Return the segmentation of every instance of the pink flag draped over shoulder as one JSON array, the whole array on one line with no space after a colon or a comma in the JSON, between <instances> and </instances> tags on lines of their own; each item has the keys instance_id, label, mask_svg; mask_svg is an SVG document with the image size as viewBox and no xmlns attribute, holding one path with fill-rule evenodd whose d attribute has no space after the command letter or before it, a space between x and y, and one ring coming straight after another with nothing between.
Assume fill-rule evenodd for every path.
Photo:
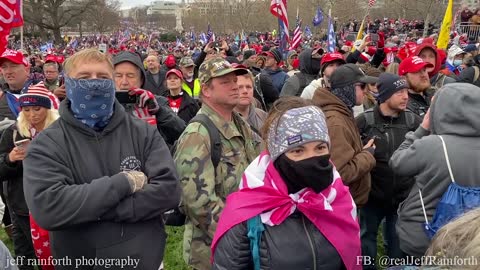
<instances>
[{"instance_id":1,"label":"pink flag draped over shoulder","mask_svg":"<svg viewBox=\"0 0 480 270\"><path fill-rule=\"evenodd\" d=\"M240 190L228 196L225 208L222 212L212 244L212 261L217 243L226 232L234 226L255 216L260 215L262 222L269 227L281 224L285 219L297 209L307 217L336 249L348 270L362 269L362 265L357 260L361 254L360 231L356 213L356 207L347 187L343 183L338 172L334 168L334 180L332 184L320 193L315 193L310 187L293 194L288 194L287 187L272 163L268 152L263 152L257 159L252 162L243 174L240 186Z\"/></svg>"}]
</instances>

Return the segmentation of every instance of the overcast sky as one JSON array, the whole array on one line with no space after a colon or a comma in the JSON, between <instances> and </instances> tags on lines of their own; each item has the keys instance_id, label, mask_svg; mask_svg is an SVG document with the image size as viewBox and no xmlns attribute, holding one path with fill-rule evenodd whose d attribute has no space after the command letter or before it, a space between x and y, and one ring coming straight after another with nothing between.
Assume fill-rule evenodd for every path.
<instances>
[{"instance_id":1,"label":"overcast sky","mask_svg":"<svg viewBox=\"0 0 480 270\"><path fill-rule=\"evenodd\" d=\"M122 4L122 8L131 7L133 7L141 5L147 5L156 0L120 0L120 1ZM167 1L180 2L179 0L178 0L169 0Z\"/></svg>"},{"instance_id":2,"label":"overcast sky","mask_svg":"<svg viewBox=\"0 0 480 270\"><path fill-rule=\"evenodd\" d=\"M140 5L147 5L151 3L153 1L151 0L120 0L120 1L122 4L122 8L125 7L132 7Z\"/></svg>"}]
</instances>

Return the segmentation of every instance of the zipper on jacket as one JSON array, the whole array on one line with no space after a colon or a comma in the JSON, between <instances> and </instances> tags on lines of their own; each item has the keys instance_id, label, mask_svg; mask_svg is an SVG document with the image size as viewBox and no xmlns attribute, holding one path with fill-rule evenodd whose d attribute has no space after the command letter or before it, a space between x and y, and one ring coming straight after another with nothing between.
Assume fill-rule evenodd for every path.
<instances>
[{"instance_id":1,"label":"zipper on jacket","mask_svg":"<svg viewBox=\"0 0 480 270\"><path fill-rule=\"evenodd\" d=\"M302 221L305 232L309 241L309 242L311 249L313 257L313 270L315 270L317 269L316 264L316 255L314 247L313 242L309 233L307 229L305 221L305 218L302 214Z\"/></svg>"}]
</instances>

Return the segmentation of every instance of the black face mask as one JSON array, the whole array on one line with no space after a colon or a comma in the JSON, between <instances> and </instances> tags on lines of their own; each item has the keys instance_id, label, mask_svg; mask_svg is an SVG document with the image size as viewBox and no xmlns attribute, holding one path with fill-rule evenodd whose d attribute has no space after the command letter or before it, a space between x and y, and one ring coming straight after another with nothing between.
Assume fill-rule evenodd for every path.
<instances>
[{"instance_id":1,"label":"black face mask","mask_svg":"<svg viewBox=\"0 0 480 270\"><path fill-rule=\"evenodd\" d=\"M299 161L293 161L284 154L281 154L273 164L286 184L288 189L289 194L295 193L304 188L310 187L317 193L321 192L333 182L333 166L329 163L330 155L326 155L318 156Z\"/></svg>"}]
</instances>

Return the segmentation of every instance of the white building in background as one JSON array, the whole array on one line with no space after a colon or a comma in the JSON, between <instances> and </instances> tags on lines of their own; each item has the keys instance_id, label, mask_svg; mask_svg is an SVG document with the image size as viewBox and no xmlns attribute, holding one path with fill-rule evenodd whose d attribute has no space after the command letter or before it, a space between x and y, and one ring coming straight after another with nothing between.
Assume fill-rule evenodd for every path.
<instances>
[{"instance_id":1,"label":"white building in background","mask_svg":"<svg viewBox=\"0 0 480 270\"><path fill-rule=\"evenodd\" d=\"M175 16L176 20L176 23L175 30L179 32L183 31L182 20L182 7L178 4L174 2L170 1L153 1L147 10L147 15L161 14L162 15L171 15Z\"/></svg>"}]
</instances>

